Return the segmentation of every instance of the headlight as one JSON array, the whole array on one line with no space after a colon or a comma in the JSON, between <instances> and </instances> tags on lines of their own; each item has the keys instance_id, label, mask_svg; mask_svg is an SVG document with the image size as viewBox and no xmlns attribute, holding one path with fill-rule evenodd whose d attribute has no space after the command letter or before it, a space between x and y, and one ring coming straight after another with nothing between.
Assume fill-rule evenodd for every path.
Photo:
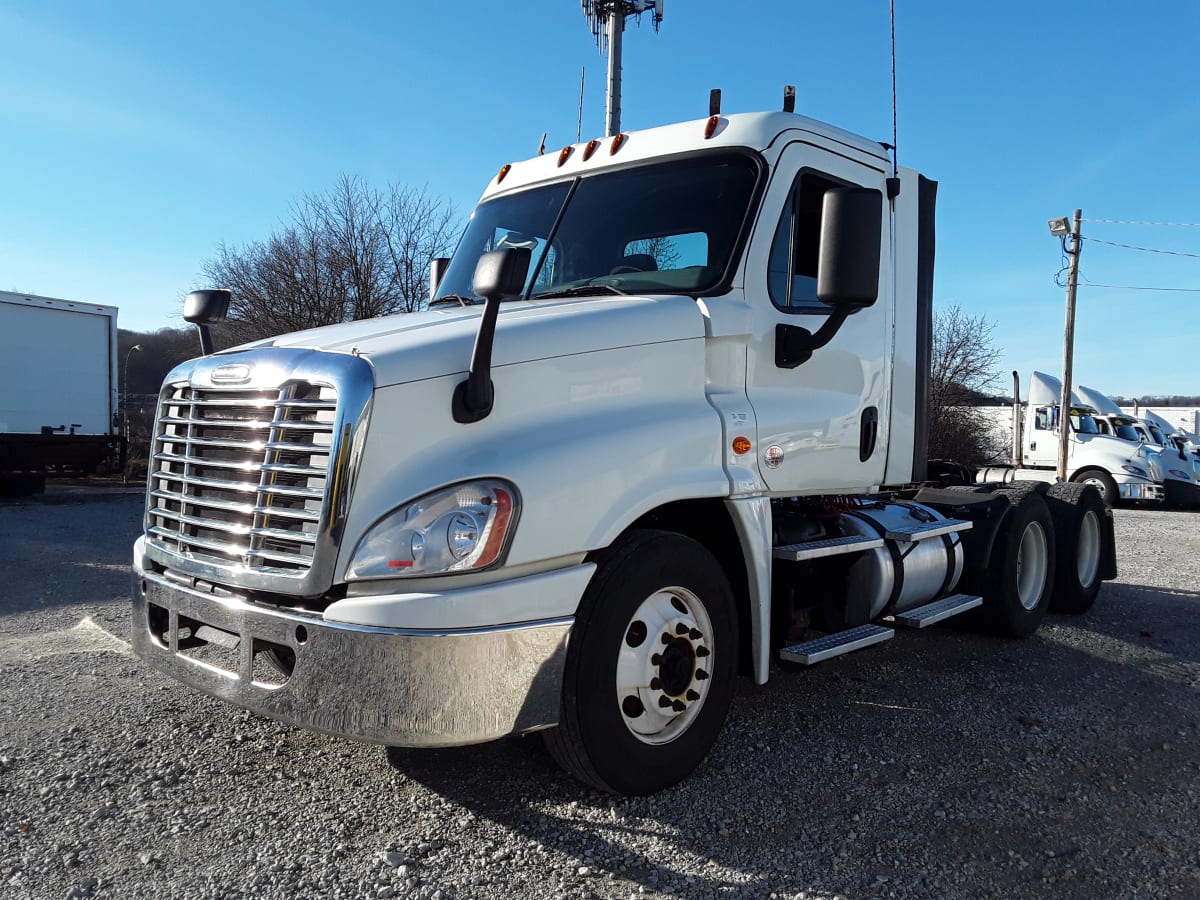
<instances>
[{"instance_id":1,"label":"headlight","mask_svg":"<svg viewBox=\"0 0 1200 900\"><path fill-rule=\"evenodd\" d=\"M514 486L498 480L479 480L454 486L434 492L393 510L369 529L356 548L346 574L348 580L384 577L414 577L482 569L496 563L507 549L519 513L519 499Z\"/></svg>"},{"instance_id":2,"label":"headlight","mask_svg":"<svg viewBox=\"0 0 1200 900\"><path fill-rule=\"evenodd\" d=\"M1123 464L1122 469L1127 472L1142 478L1147 478L1149 477L1145 469L1129 464Z\"/></svg>"},{"instance_id":3,"label":"headlight","mask_svg":"<svg viewBox=\"0 0 1200 900\"><path fill-rule=\"evenodd\" d=\"M1187 473L1181 470L1175 469L1169 469L1168 474L1175 479L1186 480L1191 480L1191 476Z\"/></svg>"}]
</instances>

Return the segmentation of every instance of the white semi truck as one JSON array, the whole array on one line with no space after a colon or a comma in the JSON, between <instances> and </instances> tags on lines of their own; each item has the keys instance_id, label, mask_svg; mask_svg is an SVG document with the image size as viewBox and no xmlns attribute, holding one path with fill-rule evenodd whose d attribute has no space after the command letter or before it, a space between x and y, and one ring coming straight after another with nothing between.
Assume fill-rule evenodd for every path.
<instances>
[{"instance_id":1,"label":"white semi truck","mask_svg":"<svg viewBox=\"0 0 1200 900\"><path fill-rule=\"evenodd\" d=\"M595 140L501 167L484 192L449 266L436 262L431 310L278 337L184 363L165 378L154 439L144 530L133 551L133 642L145 662L202 691L267 716L320 731L397 747L461 745L539 730L565 769L603 790L647 794L680 780L701 762L723 726L736 674L766 683L775 659L804 666L967 611L986 630L1017 637L1032 634L1048 611L1084 612L1116 567L1111 514L1094 488L1081 484L926 487L925 414L931 340L935 183L893 164L881 144L788 112L724 115ZM202 329L222 318L227 292L193 293L185 315Z\"/></svg>"},{"instance_id":2,"label":"white semi truck","mask_svg":"<svg viewBox=\"0 0 1200 900\"><path fill-rule=\"evenodd\" d=\"M1101 432L1131 443L1144 445L1148 456L1153 455L1157 463L1156 468L1163 478L1164 501L1167 506L1186 508L1200 507L1200 484L1193 458L1174 444L1155 423L1126 415L1112 399L1097 390L1080 385L1077 392L1084 402L1096 410L1094 417Z\"/></svg>"},{"instance_id":3,"label":"white semi truck","mask_svg":"<svg viewBox=\"0 0 1200 900\"><path fill-rule=\"evenodd\" d=\"M107 460L117 467L124 446L115 415L117 410L117 308L13 292L0 292L0 379L5 387L0 393L0 494L41 491L47 474L89 475Z\"/></svg>"},{"instance_id":4,"label":"white semi truck","mask_svg":"<svg viewBox=\"0 0 1200 900\"><path fill-rule=\"evenodd\" d=\"M1068 420L1069 432L1067 466L1067 482L1090 484L1097 488L1110 507L1123 500L1161 502L1165 495L1158 454L1143 446L1132 446L1116 437L1102 433L1094 418L1095 409L1086 405L1073 390ZM1060 432L1061 381L1052 376L1035 371L1031 373L1027 403L1021 404L1018 373L1014 372L1013 443L1011 464L984 467L976 475L980 482L1023 480L1056 483Z\"/></svg>"}]
</instances>

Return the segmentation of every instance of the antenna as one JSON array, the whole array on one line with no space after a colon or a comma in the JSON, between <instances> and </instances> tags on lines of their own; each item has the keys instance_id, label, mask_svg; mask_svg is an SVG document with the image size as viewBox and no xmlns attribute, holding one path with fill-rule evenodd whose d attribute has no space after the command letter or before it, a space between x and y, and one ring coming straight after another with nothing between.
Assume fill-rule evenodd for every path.
<instances>
[{"instance_id":1,"label":"antenna","mask_svg":"<svg viewBox=\"0 0 1200 900\"><path fill-rule=\"evenodd\" d=\"M581 5L600 53L608 52L608 86L606 110L606 134L613 137L621 131L620 121L621 67L622 41L626 19L630 16L637 16L639 23L642 13L649 13L656 33L662 24L665 0L581 0Z\"/></svg>"},{"instance_id":2,"label":"antenna","mask_svg":"<svg viewBox=\"0 0 1200 900\"><path fill-rule=\"evenodd\" d=\"M577 136L576 143L581 143L581 133L585 83L586 67L581 67L581 74L579 100L579 107L577 125Z\"/></svg>"}]
</instances>

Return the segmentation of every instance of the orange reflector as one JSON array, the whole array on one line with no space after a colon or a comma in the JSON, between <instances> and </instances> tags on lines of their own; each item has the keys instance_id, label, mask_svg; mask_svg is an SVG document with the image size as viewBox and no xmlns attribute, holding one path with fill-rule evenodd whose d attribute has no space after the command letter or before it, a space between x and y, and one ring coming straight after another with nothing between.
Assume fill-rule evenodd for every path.
<instances>
[{"instance_id":1,"label":"orange reflector","mask_svg":"<svg viewBox=\"0 0 1200 900\"><path fill-rule=\"evenodd\" d=\"M587 144L583 153L583 160L586 161L593 155L600 145L600 140L594 139Z\"/></svg>"},{"instance_id":2,"label":"orange reflector","mask_svg":"<svg viewBox=\"0 0 1200 900\"><path fill-rule=\"evenodd\" d=\"M567 160L574 149L570 146L565 146L559 153L557 162L557 166L561 167Z\"/></svg>"},{"instance_id":3,"label":"orange reflector","mask_svg":"<svg viewBox=\"0 0 1200 900\"><path fill-rule=\"evenodd\" d=\"M735 454L739 455L743 455L749 452L752 448L752 443L746 436L736 436L732 442L732 448Z\"/></svg>"},{"instance_id":4,"label":"orange reflector","mask_svg":"<svg viewBox=\"0 0 1200 900\"><path fill-rule=\"evenodd\" d=\"M610 155L615 154L625 141L628 135L620 133L613 138L610 148Z\"/></svg>"},{"instance_id":5,"label":"orange reflector","mask_svg":"<svg viewBox=\"0 0 1200 900\"><path fill-rule=\"evenodd\" d=\"M497 183L502 182L511 169L511 164L506 164L501 167L497 179Z\"/></svg>"},{"instance_id":6,"label":"orange reflector","mask_svg":"<svg viewBox=\"0 0 1200 900\"><path fill-rule=\"evenodd\" d=\"M714 115L709 118L705 127L704 135L705 139L711 138L715 132L720 122L720 116Z\"/></svg>"}]
</instances>

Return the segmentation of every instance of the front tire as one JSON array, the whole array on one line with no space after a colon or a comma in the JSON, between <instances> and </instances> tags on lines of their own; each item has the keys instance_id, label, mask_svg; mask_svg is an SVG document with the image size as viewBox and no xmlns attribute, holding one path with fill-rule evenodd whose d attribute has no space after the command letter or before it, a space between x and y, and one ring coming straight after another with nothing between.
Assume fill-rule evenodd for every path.
<instances>
[{"instance_id":1,"label":"front tire","mask_svg":"<svg viewBox=\"0 0 1200 900\"><path fill-rule=\"evenodd\" d=\"M1116 482L1108 473L1096 468L1075 474L1071 479L1072 483L1091 485L1099 491L1104 502L1109 508L1114 508L1120 499L1120 494Z\"/></svg>"},{"instance_id":2,"label":"front tire","mask_svg":"<svg viewBox=\"0 0 1200 900\"><path fill-rule=\"evenodd\" d=\"M732 591L722 568L704 547L690 538L664 531L638 530L626 535L597 557L598 567L582 600L569 641L559 725L543 734L555 761L574 776L602 790L624 794L650 794L681 781L697 767L716 740L729 708L737 659L737 618Z\"/></svg>"}]
</instances>

